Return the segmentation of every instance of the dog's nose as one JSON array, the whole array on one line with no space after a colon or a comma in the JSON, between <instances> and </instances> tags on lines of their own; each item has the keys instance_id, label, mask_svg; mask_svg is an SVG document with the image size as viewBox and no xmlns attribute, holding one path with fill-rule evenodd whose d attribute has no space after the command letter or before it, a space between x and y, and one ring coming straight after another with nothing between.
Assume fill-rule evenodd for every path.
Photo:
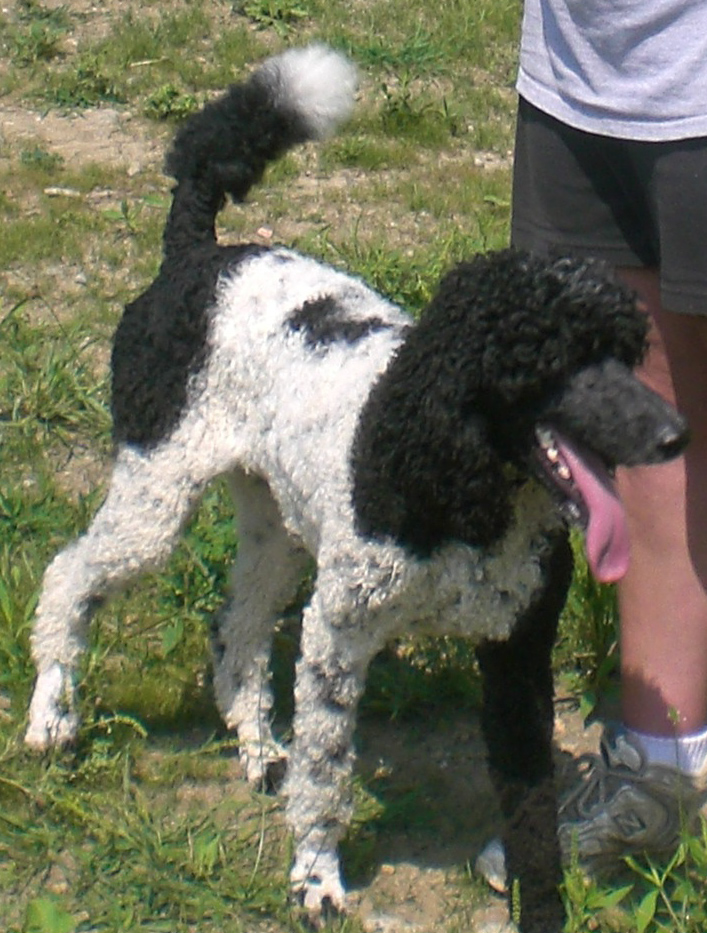
<instances>
[{"instance_id":1,"label":"dog's nose","mask_svg":"<svg viewBox=\"0 0 707 933\"><path fill-rule=\"evenodd\" d=\"M678 456L683 452L689 441L689 431L686 423L684 421L675 425L667 425L660 432L657 441L656 447L662 459L666 461L674 458Z\"/></svg>"}]
</instances>

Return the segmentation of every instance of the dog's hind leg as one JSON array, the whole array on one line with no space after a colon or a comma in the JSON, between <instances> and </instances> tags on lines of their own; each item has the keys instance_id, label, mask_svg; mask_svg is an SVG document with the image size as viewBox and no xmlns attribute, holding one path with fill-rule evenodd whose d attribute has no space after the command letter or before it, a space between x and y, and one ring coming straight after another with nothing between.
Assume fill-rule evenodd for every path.
<instances>
[{"instance_id":1,"label":"dog's hind leg","mask_svg":"<svg viewBox=\"0 0 707 933\"><path fill-rule=\"evenodd\" d=\"M30 706L26 743L36 748L65 744L75 738L78 722L75 698L75 676L85 645L87 625L92 609L107 593L142 571L160 565L169 555L177 541L183 525L204 485L190 474L183 458L166 446L158 452L143 452L126 446L118 452L107 497L85 534L57 554L45 573L31 637L32 654L37 670L37 678Z\"/></svg>"},{"instance_id":2,"label":"dog's hind leg","mask_svg":"<svg viewBox=\"0 0 707 933\"><path fill-rule=\"evenodd\" d=\"M269 666L274 629L282 614L295 597L309 561L307 551L285 529L278 507L266 482L257 476L237 471L229 477L235 505L238 534L238 554L232 573L229 599L215 618L212 633L212 646L214 665L214 684L217 706L227 726L238 733L241 762L248 781L258 784L268 784L273 766L284 760L285 750L273 739L270 722L272 705Z\"/></svg>"}]
</instances>

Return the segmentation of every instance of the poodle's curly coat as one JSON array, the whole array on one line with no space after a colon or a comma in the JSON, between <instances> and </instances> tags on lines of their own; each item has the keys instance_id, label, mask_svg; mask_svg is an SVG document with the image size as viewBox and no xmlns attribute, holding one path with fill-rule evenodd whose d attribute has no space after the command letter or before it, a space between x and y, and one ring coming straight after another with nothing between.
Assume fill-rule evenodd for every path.
<instances>
[{"instance_id":1,"label":"poodle's curly coat","mask_svg":"<svg viewBox=\"0 0 707 933\"><path fill-rule=\"evenodd\" d=\"M226 195L242 200L269 162L297 142L326 135L351 109L356 73L344 58L319 45L279 55L190 120L178 134L166 164L177 183L164 238L164 261L154 284L126 309L116 334L112 361L115 465L107 497L85 535L59 553L46 572L31 641L38 673L26 739L35 748L71 741L78 727L73 687L91 608L106 591L167 558L204 487L216 474L228 476L236 504L240 542L229 599L216 621L213 639L215 693L225 723L237 732L247 778L258 782L285 753L270 733L269 653L274 626L294 595L310 555L317 560L316 586L303 615L301 654L296 669L294 739L288 756L287 815L296 843L292 881L309 911L345 904L336 849L351 814L350 780L355 713L371 658L393 636L418 632L454 634L474 639L485 681L484 724L492 773L504 812L508 871L520 881L523 933L558 932L563 915L556 887L560 869L551 758L552 698L550 652L572 569L564 516L587 524L590 561L603 578L616 577L625 566L625 532L606 466L663 460L680 451L684 430L680 418L630 374L646 348L646 324L632 297L594 265L567 258L548 260L508 251L463 262L446 276L419 323L358 280L284 248L217 246L213 223Z\"/></svg>"}]
</instances>

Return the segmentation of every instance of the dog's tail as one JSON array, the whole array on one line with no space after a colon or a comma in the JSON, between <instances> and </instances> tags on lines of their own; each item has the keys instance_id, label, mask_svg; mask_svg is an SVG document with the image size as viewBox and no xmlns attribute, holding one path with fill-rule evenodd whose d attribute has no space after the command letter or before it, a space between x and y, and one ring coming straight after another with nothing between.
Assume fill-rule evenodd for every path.
<instances>
[{"instance_id":1,"label":"dog's tail","mask_svg":"<svg viewBox=\"0 0 707 933\"><path fill-rule=\"evenodd\" d=\"M192 116L177 134L166 160L166 171L177 180L171 212L164 233L165 258L197 243L215 240L215 219L227 195L241 202L251 187L260 179L267 164L298 143L326 137L351 114L357 81L355 67L346 57L323 45L315 44L304 48L289 50L266 61L246 82L234 85L223 95Z\"/></svg>"}]
</instances>

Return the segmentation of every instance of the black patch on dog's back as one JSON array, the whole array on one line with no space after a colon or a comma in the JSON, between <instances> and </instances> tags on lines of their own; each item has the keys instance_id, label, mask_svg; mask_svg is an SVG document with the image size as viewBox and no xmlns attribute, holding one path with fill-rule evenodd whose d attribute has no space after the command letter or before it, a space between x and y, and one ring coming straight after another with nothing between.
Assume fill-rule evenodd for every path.
<instances>
[{"instance_id":1,"label":"black patch on dog's back","mask_svg":"<svg viewBox=\"0 0 707 933\"><path fill-rule=\"evenodd\" d=\"M306 302L287 317L286 323L292 331L303 334L306 346L310 349L325 348L334 343L340 342L354 344L372 333L387 329L392 329L392 325L377 317L358 319L347 317L346 307L330 294Z\"/></svg>"},{"instance_id":2,"label":"black patch on dog's back","mask_svg":"<svg viewBox=\"0 0 707 933\"><path fill-rule=\"evenodd\" d=\"M221 248L209 242L193 250L185 261L164 263L156 279L144 293L127 306L115 334L112 356L112 400L113 434L115 442L148 447L156 445L177 426L187 402L187 389L190 378L201 370L206 360L209 312L215 301L216 285L222 272L233 269L248 258L267 251L267 247L251 244Z\"/></svg>"}]
</instances>

